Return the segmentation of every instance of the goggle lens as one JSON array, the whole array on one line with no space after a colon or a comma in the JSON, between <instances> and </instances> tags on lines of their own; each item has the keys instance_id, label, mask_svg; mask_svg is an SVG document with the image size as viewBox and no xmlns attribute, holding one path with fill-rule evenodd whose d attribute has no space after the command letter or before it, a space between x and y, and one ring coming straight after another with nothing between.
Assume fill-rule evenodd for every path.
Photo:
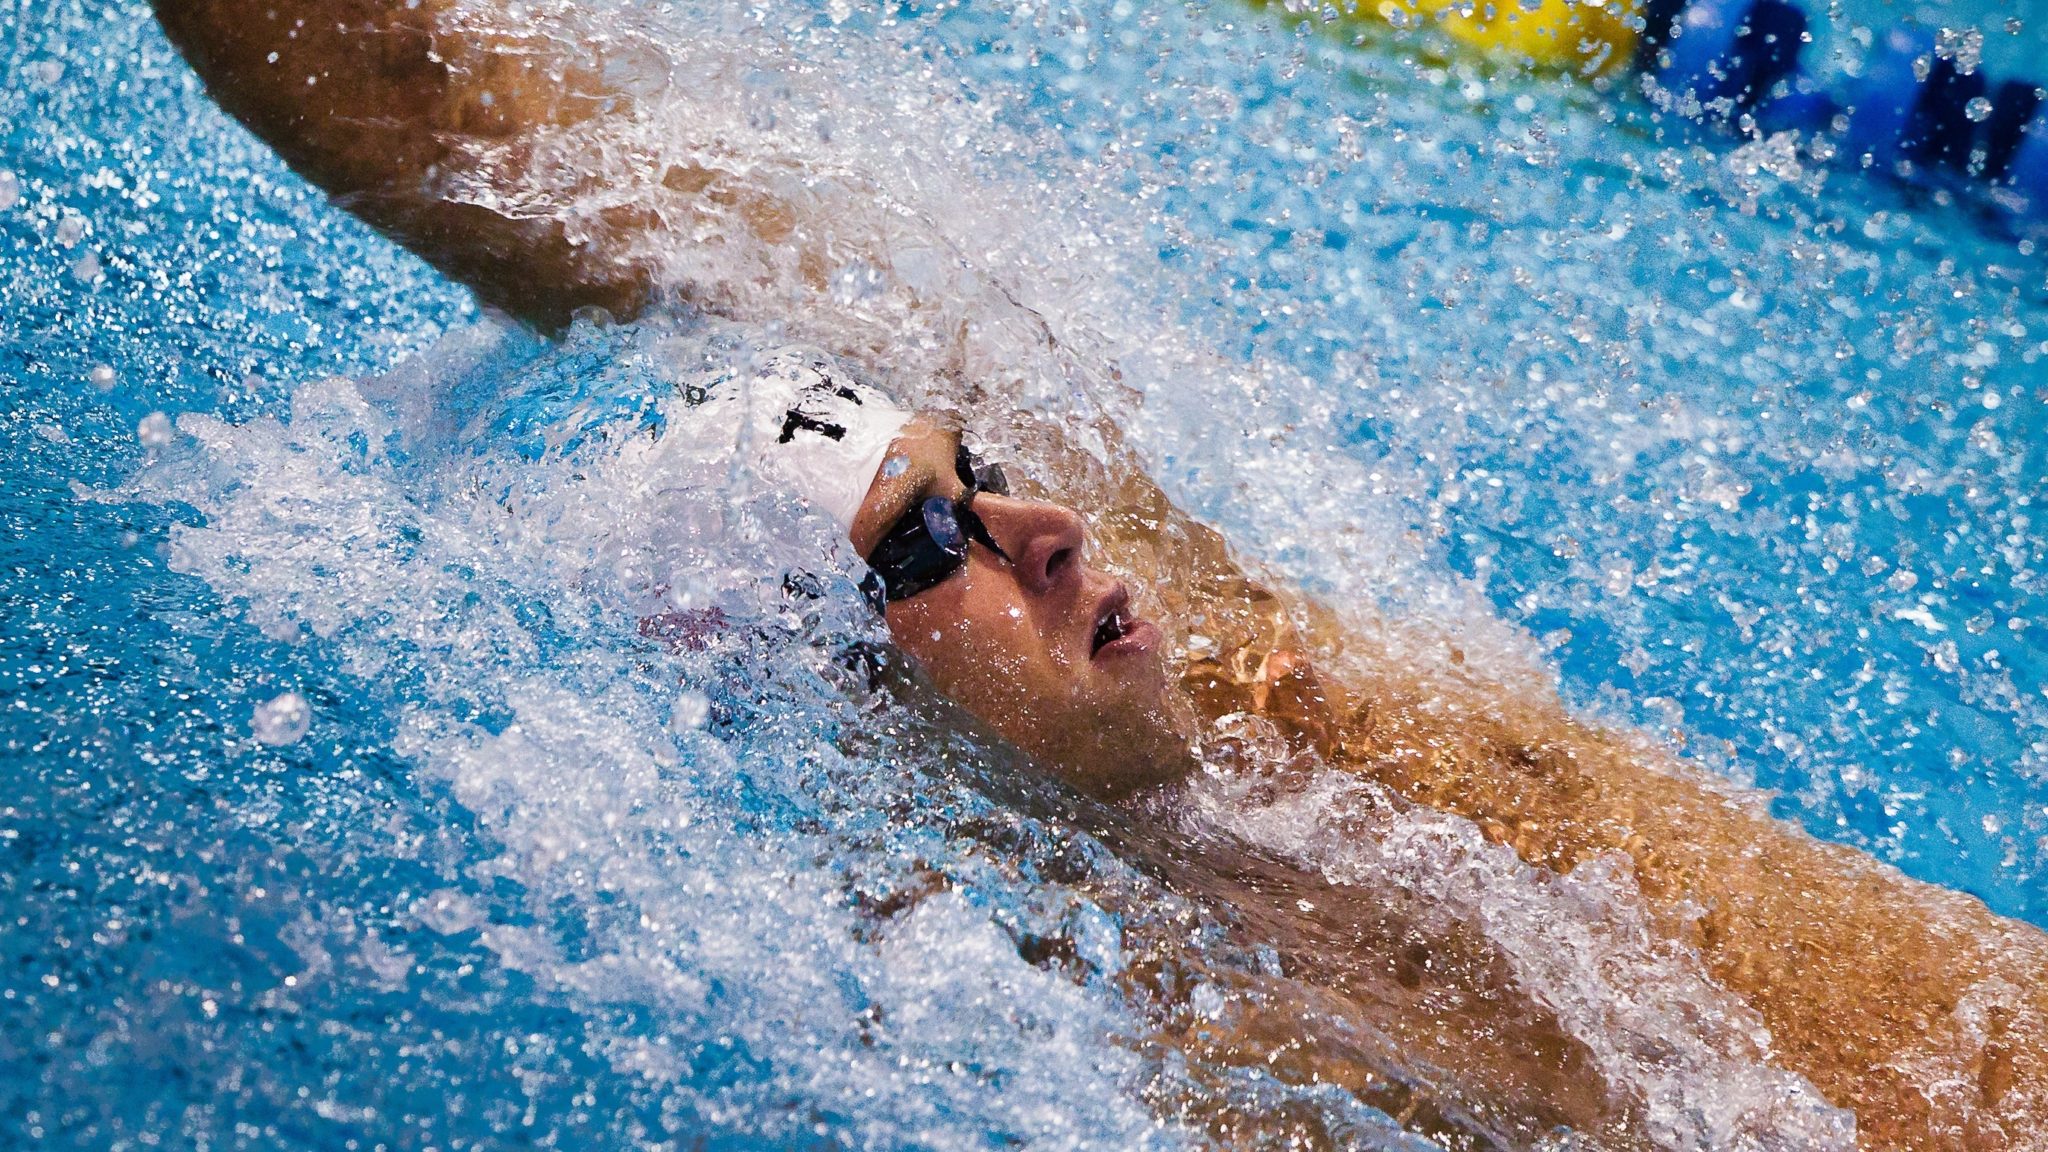
<instances>
[{"instance_id":1,"label":"goggle lens","mask_svg":"<svg viewBox=\"0 0 2048 1152\"><path fill-rule=\"evenodd\" d=\"M922 520L931 543L948 556L961 560L965 559L968 537L960 522L960 515L967 510L959 508L959 502L947 497L932 497L922 503L921 512Z\"/></svg>"},{"instance_id":2,"label":"goggle lens","mask_svg":"<svg viewBox=\"0 0 2048 1152\"><path fill-rule=\"evenodd\" d=\"M981 543L1007 562L1008 558L970 506L975 495L983 491L1006 496L1010 488L1000 466L983 462L963 445L956 454L956 472L967 491L959 498L938 496L927 498L898 520L867 559L876 579L866 590L880 604L910 598L950 578L967 564L969 541Z\"/></svg>"}]
</instances>

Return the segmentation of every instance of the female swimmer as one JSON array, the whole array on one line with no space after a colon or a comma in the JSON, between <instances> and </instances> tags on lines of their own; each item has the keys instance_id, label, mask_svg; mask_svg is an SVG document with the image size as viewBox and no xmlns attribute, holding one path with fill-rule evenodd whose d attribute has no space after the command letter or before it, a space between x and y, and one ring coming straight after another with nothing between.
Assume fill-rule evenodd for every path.
<instances>
[{"instance_id":1,"label":"female swimmer","mask_svg":"<svg viewBox=\"0 0 2048 1152\"><path fill-rule=\"evenodd\" d=\"M1915 882L1855 850L1822 843L1768 816L1763 803L1657 751L1573 720L1558 703L1387 662L1314 602L1252 580L1216 534L1182 514L1134 466L1116 471L1052 432L1027 446L1047 463L1048 491L1012 491L966 456L943 420L894 412L878 395L835 378L829 361L770 356L768 404L746 414L767 467L836 517L874 569L891 636L936 688L1079 789L1112 800L1141 795L1191 770L1190 739L1226 714L1260 715L1294 750L1373 780L1401 800L1463 816L1532 865L1564 873L1595 859L1627 858L1658 931L1756 1012L1770 1032L1769 1056L1855 1115L1859 1142L1870 1148L2038 1148L2048 1144L2048 938L1960 894ZM663 212L615 209L595 233L512 207L526 140L605 131L635 108L607 70L567 57L545 14L486 20L461 0L158 0L160 19L217 99L317 185L495 305L545 331L589 305L632 316L672 291L709 312L745 310L715 286L675 282L625 253L652 228L703 239L714 224L791 253L786 274L823 299L827 221L741 158L669 168ZM1245 857L1217 870L1211 889L1277 938L1286 963L1332 996L1294 1011L1357 1012L1449 1074L1405 1110L1463 1116L1508 1143L1533 1144L1562 1124L1605 1146L1640 1146L1640 1118L1469 934L1405 921L1386 899ZM1289 1048L1290 1017L1284 1011L1180 1040L1207 1053L1374 1093L1391 1090L1373 1053L1341 1057ZM1092 541L1119 570L1141 574L1152 622L1087 553ZM505 204L445 194L451 179L503 190ZM1169 668L1193 618L1212 643ZM1110 461L1132 464L1110 430L1097 428ZM833 348L835 354L886 360L872 348ZM975 387L963 364L953 386Z\"/></svg>"}]
</instances>

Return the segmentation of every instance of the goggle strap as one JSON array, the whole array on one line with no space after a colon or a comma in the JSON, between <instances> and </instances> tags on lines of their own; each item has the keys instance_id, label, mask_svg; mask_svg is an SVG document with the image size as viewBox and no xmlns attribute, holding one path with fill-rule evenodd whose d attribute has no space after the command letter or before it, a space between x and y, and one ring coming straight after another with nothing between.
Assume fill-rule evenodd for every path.
<instances>
[{"instance_id":1,"label":"goggle strap","mask_svg":"<svg viewBox=\"0 0 2048 1152\"><path fill-rule=\"evenodd\" d=\"M967 496L955 502L954 507L955 517L970 541L979 542L1006 563L1015 564L997 542L977 513L970 506L975 491L971 489Z\"/></svg>"}]
</instances>

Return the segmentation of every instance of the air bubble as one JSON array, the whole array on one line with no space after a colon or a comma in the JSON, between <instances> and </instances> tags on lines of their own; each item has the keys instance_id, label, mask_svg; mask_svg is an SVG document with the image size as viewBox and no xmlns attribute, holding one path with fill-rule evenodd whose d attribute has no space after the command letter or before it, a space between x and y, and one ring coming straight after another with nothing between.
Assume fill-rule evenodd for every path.
<instances>
[{"instance_id":1,"label":"air bubble","mask_svg":"<svg viewBox=\"0 0 2048 1152\"><path fill-rule=\"evenodd\" d=\"M88 380L96 389L102 392L110 391L115 385L117 381L117 376L112 366L100 364L95 366L88 372Z\"/></svg>"},{"instance_id":2,"label":"air bubble","mask_svg":"<svg viewBox=\"0 0 2048 1152\"><path fill-rule=\"evenodd\" d=\"M1970 121L1981 123L1989 118L1993 110L1993 103L1987 98L1980 96L1969 101L1965 107L1965 115Z\"/></svg>"},{"instance_id":3,"label":"air bubble","mask_svg":"<svg viewBox=\"0 0 2048 1152\"><path fill-rule=\"evenodd\" d=\"M428 895L413 905L412 912L422 925L441 935L452 935L466 931L484 922L484 917L471 899L461 891L443 890Z\"/></svg>"},{"instance_id":4,"label":"air bubble","mask_svg":"<svg viewBox=\"0 0 2048 1152\"><path fill-rule=\"evenodd\" d=\"M715 591L700 573L691 571L672 581L663 597L663 602L669 609L677 611L690 611L702 608L710 603Z\"/></svg>"},{"instance_id":5,"label":"air bubble","mask_svg":"<svg viewBox=\"0 0 2048 1152\"><path fill-rule=\"evenodd\" d=\"M297 692L287 691L257 707L251 719L252 734L261 743L272 746L282 746L294 743L306 735L310 728L311 720L310 706L304 697Z\"/></svg>"},{"instance_id":6,"label":"air bubble","mask_svg":"<svg viewBox=\"0 0 2048 1152\"><path fill-rule=\"evenodd\" d=\"M0 170L0 212L15 207L20 199L20 186L18 178L11 170Z\"/></svg>"},{"instance_id":7,"label":"air bubble","mask_svg":"<svg viewBox=\"0 0 2048 1152\"><path fill-rule=\"evenodd\" d=\"M52 237L59 246L67 248L73 247L85 236L88 225L84 217L74 214L67 214L59 222Z\"/></svg>"}]
</instances>

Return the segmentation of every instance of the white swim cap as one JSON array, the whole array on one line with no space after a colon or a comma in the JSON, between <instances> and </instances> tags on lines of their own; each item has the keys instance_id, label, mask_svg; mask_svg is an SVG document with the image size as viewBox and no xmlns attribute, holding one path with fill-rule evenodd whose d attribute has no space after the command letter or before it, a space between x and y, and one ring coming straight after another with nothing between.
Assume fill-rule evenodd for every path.
<instances>
[{"instance_id":1,"label":"white swim cap","mask_svg":"<svg viewBox=\"0 0 2048 1152\"><path fill-rule=\"evenodd\" d=\"M706 387L685 387L684 398L695 414L736 423L736 444L769 479L785 484L848 534L888 449L911 417L879 391L852 379L823 352L798 345L771 350L743 367L736 375Z\"/></svg>"}]
</instances>

